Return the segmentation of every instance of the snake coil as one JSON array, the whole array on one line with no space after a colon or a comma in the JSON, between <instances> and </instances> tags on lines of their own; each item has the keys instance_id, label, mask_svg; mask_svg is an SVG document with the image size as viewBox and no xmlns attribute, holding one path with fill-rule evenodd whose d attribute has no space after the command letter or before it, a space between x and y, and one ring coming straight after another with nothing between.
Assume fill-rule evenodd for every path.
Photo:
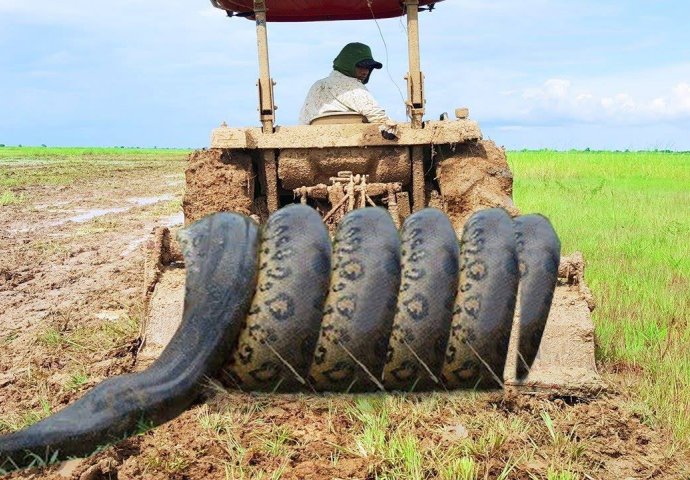
<instances>
[{"instance_id":1,"label":"snake coil","mask_svg":"<svg viewBox=\"0 0 690 480\"><path fill-rule=\"evenodd\" d=\"M226 370L241 389L269 391L333 391L418 390L501 387L519 289L518 379L524 379L537 353L556 283L561 244L547 219L535 214L512 219L501 209L487 209L474 214L465 226L460 243L444 213L430 208L409 216L399 233L386 210L375 208L358 209L346 215L336 232L333 247L319 214L308 206L294 205L275 212L261 230L252 220L236 214L220 213L205 217L180 233L187 274L183 322L159 358L143 372L107 379L69 407L27 428L0 438L0 469L27 466L35 456L64 458L87 455L106 444L118 441L135 431L142 419L155 426L178 416L195 400L204 378Z\"/></svg>"}]
</instances>

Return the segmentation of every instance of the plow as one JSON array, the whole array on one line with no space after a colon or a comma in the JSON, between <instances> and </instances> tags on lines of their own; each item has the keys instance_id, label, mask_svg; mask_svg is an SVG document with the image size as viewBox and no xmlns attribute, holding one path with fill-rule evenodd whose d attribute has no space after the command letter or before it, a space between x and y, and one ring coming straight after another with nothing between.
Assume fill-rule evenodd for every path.
<instances>
[{"instance_id":1,"label":"plow","mask_svg":"<svg viewBox=\"0 0 690 480\"><path fill-rule=\"evenodd\" d=\"M555 392L561 395L588 394L603 387L594 362L593 326L589 315L595 304L584 282L584 262L578 254L561 259L560 242L549 220L540 215L521 215L512 201L512 175L502 148L482 138L481 130L465 108L457 108L454 120L425 121L424 75L420 71L418 13L433 8L437 2L426 0L359 2L314 1L290 2L212 0L231 17L246 17L256 21L259 57L259 107L261 128L231 128L224 124L212 132L211 148L190 154L183 208L186 227L176 234L165 227L156 231L148 250L145 293L148 316L142 330L143 348L138 357L138 372L106 380L69 407L28 428L0 438L0 468L27 466L35 454L59 459L85 455L135 432L140 424L158 425L177 416L193 403L207 378L220 378L229 388L267 392L340 393L512 388ZM272 21L349 20L403 16L407 17L409 58L407 113L410 121L399 125L396 138L383 137L378 126L355 114L327 114L308 125L276 126L273 81L270 76L266 27Z\"/></svg>"}]
</instances>

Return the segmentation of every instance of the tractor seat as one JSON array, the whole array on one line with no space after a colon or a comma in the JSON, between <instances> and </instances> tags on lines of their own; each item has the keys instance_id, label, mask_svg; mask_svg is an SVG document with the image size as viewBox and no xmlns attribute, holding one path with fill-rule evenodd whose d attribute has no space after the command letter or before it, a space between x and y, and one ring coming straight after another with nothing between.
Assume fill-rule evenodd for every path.
<instances>
[{"instance_id":1,"label":"tractor seat","mask_svg":"<svg viewBox=\"0 0 690 480\"><path fill-rule=\"evenodd\" d=\"M346 124L369 123L366 117L360 114L352 112L329 112L329 113L316 117L310 122L310 125Z\"/></svg>"}]
</instances>

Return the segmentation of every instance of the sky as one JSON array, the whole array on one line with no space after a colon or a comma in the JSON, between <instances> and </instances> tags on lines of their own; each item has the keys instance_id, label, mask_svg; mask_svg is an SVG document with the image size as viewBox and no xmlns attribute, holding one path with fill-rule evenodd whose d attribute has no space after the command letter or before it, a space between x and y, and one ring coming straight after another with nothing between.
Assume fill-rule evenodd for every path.
<instances>
[{"instance_id":1,"label":"sky","mask_svg":"<svg viewBox=\"0 0 690 480\"><path fill-rule=\"evenodd\" d=\"M426 77L427 119L433 119L458 107L469 107L471 118L479 122L484 135L509 149L690 149L690 2L686 0L522 0L443 0L434 11L420 14L422 69ZM256 79L258 75L254 22L226 16L205 0L118 0L109 4L84 0L0 0L0 145L176 147L209 147L211 129L224 122L237 127L258 126ZM295 124L306 93L313 82L330 74L333 59L344 44L354 41L368 43L385 68L374 73L368 87L390 116L403 121L407 44L404 19L365 21L268 24L272 76L276 81L277 124Z\"/></svg>"}]
</instances>

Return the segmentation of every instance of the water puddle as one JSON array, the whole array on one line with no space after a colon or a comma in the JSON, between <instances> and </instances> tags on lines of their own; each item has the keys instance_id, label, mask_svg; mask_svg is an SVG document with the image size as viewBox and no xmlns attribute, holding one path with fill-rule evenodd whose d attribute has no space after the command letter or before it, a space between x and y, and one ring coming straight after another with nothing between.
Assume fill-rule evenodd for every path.
<instances>
[{"instance_id":1,"label":"water puddle","mask_svg":"<svg viewBox=\"0 0 690 480\"><path fill-rule=\"evenodd\" d=\"M162 218L161 221L162 226L170 228L176 226L182 225L184 222L184 215L182 211L178 213L167 217Z\"/></svg>"},{"instance_id":2,"label":"water puddle","mask_svg":"<svg viewBox=\"0 0 690 480\"><path fill-rule=\"evenodd\" d=\"M119 208L101 209L92 209L80 214L66 219L58 222L57 225L60 225L69 222L79 223L83 223L98 217L113 213L120 213L125 212L131 209L131 207L117 207Z\"/></svg>"},{"instance_id":3,"label":"water puddle","mask_svg":"<svg viewBox=\"0 0 690 480\"><path fill-rule=\"evenodd\" d=\"M146 206L155 204L160 202L173 200L175 196L167 194L155 197L136 197L128 198L127 201L134 204L138 206Z\"/></svg>"},{"instance_id":4,"label":"water puddle","mask_svg":"<svg viewBox=\"0 0 690 480\"><path fill-rule=\"evenodd\" d=\"M153 205L165 201L169 201L175 198L173 195L164 195L153 197L132 197L125 200L133 206L125 207L118 207L103 209L98 208L86 210L77 210L73 213L78 213L80 214L68 218L51 223L49 226L52 227L60 226L68 222L79 223L83 223L108 214L127 212L136 206L140 207Z\"/></svg>"},{"instance_id":5,"label":"water puddle","mask_svg":"<svg viewBox=\"0 0 690 480\"><path fill-rule=\"evenodd\" d=\"M63 207L73 202L69 200L64 200L66 201L58 201L50 203L46 203L38 204L34 205L34 209L39 210L48 210L59 209L59 207Z\"/></svg>"}]
</instances>

